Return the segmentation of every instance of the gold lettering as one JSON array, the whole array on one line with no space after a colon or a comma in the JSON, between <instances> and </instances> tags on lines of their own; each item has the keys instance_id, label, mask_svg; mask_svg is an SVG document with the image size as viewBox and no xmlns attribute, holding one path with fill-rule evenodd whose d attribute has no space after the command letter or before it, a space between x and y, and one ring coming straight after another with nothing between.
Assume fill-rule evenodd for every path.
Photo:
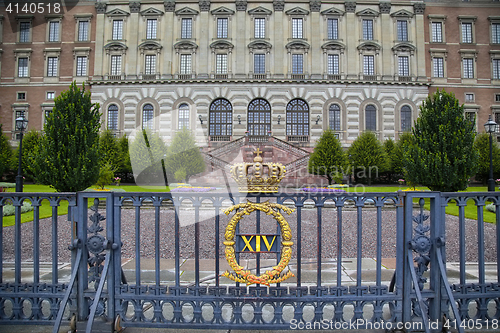
<instances>
[{"instance_id":1,"label":"gold lettering","mask_svg":"<svg viewBox=\"0 0 500 333\"><path fill-rule=\"evenodd\" d=\"M269 244L269 243L266 236L263 236L264 242L268 251L271 251L271 249L276 238L276 236L273 237L271 244Z\"/></svg>"},{"instance_id":2,"label":"gold lettering","mask_svg":"<svg viewBox=\"0 0 500 333\"><path fill-rule=\"evenodd\" d=\"M256 250L254 251L259 252L260 252L260 235L257 235L256 238Z\"/></svg>"},{"instance_id":3,"label":"gold lettering","mask_svg":"<svg viewBox=\"0 0 500 333\"><path fill-rule=\"evenodd\" d=\"M245 246L242 251L243 253L248 246L250 252L254 252L252 248L250 243L253 237L254 237L253 235L247 240L246 236L241 235L243 236L241 236L244 242L245 242Z\"/></svg>"}]
</instances>

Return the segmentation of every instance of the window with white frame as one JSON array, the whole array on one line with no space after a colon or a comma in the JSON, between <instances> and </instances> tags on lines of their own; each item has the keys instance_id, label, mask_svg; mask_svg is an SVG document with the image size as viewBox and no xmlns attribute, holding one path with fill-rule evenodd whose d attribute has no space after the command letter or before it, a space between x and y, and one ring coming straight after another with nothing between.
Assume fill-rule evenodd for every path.
<instances>
[{"instance_id":1,"label":"window with white frame","mask_svg":"<svg viewBox=\"0 0 500 333\"><path fill-rule=\"evenodd\" d=\"M78 22L78 41L82 42L83 41L89 41L89 28L90 24L89 20L81 20L79 21Z\"/></svg>"},{"instance_id":2,"label":"window with white frame","mask_svg":"<svg viewBox=\"0 0 500 333\"><path fill-rule=\"evenodd\" d=\"M145 74L147 75L151 75L156 74L156 55L145 55Z\"/></svg>"},{"instance_id":3,"label":"window with white frame","mask_svg":"<svg viewBox=\"0 0 500 333\"><path fill-rule=\"evenodd\" d=\"M180 57L180 74L191 74L192 72L191 67L192 69L192 55L190 54L181 54Z\"/></svg>"},{"instance_id":4,"label":"window with white frame","mask_svg":"<svg viewBox=\"0 0 500 333\"><path fill-rule=\"evenodd\" d=\"M232 111L233 111L231 103L225 99L220 98L213 101L209 109L209 136L232 136Z\"/></svg>"},{"instance_id":5,"label":"window with white frame","mask_svg":"<svg viewBox=\"0 0 500 333\"><path fill-rule=\"evenodd\" d=\"M363 74L366 75L375 75L374 62L374 55L364 55L363 58Z\"/></svg>"},{"instance_id":6,"label":"window with white frame","mask_svg":"<svg viewBox=\"0 0 500 333\"><path fill-rule=\"evenodd\" d=\"M403 106L402 106L400 111L401 123L401 131L406 132L410 131L412 126L411 106L405 105Z\"/></svg>"},{"instance_id":7,"label":"window with white frame","mask_svg":"<svg viewBox=\"0 0 500 333\"><path fill-rule=\"evenodd\" d=\"M26 100L26 92L17 92L16 99L19 100Z\"/></svg>"},{"instance_id":8,"label":"window with white frame","mask_svg":"<svg viewBox=\"0 0 500 333\"><path fill-rule=\"evenodd\" d=\"M217 38L228 38L228 18L217 18Z\"/></svg>"},{"instance_id":9,"label":"window with white frame","mask_svg":"<svg viewBox=\"0 0 500 333\"><path fill-rule=\"evenodd\" d=\"M433 60L433 77L442 78L444 77L444 58L440 57L434 57Z\"/></svg>"},{"instance_id":10,"label":"window with white frame","mask_svg":"<svg viewBox=\"0 0 500 333\"><path fill-rule=\"evenodd\" d=\"M257 74L265 74L266 69L265 68L265 54L254 54L254 73Z\"/></svg>"},{"instance_id":11,"label":"window with white frame","mask_svg":"<svg viewBox=\"0 0 500 333\"><path fill-rule=\"evenodd\" d=\"M156 39L157 37L157 19L147 19L146 24L147 24L146 29L146 39Z\"/></svg>"},{"instance_id":12,"label":"window with white frame","mask_svg":"<svg viewBox=\"0 0 500 333\"><path fill-rule=\"evenodd\" d=\"M299 39L303 38L303 19L301 18L292 18L292 38Z\"/></svg>"},{"instance_id":13,"label":"window with white frame","mask_svg":"<svg viewBox=\"0 0 500 333\"><path fill-rule=\"evenodd\" d=\"M292 54L292 74L303 74L303 54Z\"/></svg>"},{"instance_id":14,"label":"window with white frame","mask_svg":"<svg viewBox=\"0 0 500 333\"><path fill-rule=\"evenodd\" d=\"M227 59L228 55L226 54L216 54L216 73L219 74L227 74L228 70L228 64Z\"/></svg>"},{"instance_id":15,"label":"window with white frame","mask_svg":"<svg viewBox=\"0 0 500 333\"><path fill-rule=\"evenodd\" d=\"M441 43L443 42L442 23L443 22L431 22L431 41L435 43Z\"/></svg>"},{"instance_id":16,"label":"window with white frame","mask_svg":"<svg viewBox=\"0 0 500 333\"><path fill-rule=\"evenodd\" d=\"M48 117L52 114L52 108L45 108L43 109L44 113L44 126L47 122Z\"/></svg>"},{"instance_id":17,"label":"window with white frame","mask_svg":"<svg viewBox=\"0 0 500 333\"><path fill-rule=\"evenodd\" d=\"M464 43L473 43L472 24L473 23L467 22L462 22L461 25L461 42Z\"/></svg>"},{"instance_id":18,"label":"window with white frame","mask_svg":"<svg viewBox=\"0 0 500 333\"><path fill-rule=\"evenodd\" d=\"M492 78L495 80L500 80L500 59L492 59L492 69L493 73L492 74Z\"/></svg>"},{"instance_id":19,"label":"window with white frame","mask_svg":"<svg viewBox=\"0 0 500 333\"><path fill-rule=\"evenodd\" d=\"M500 23L492 23L491 26L491 43L494 44L500 44Z\"/></svg>"},{"instance_id":20,"label":"window with white frame","mask_svg":"<svg viewBox=\"0 0 500 333\"><path fill-rule=\"evenodd\" d=\"M179 106L178 117L178 129L185 129L183 128L189 129L189 120L190 112L189 105L185 103L184 103Z\"/></svg>"},{"instance_id":21,"label":"window with white frame","mask_svg":"<svg viewBox=\"0 0 500 333\"><path fill-rule=\"evenodd\" d=\"M339 61L339 55L337 54L328 54L327 59L328 63L327 64L327 74L332 75L338 75L340 74Z\"/></svg>"},{"instance_id":22,"label":"window with white frame","mask_svg":"<svg viewBox=\"0 0 500 333\"><path fill-rule=\"evenodd\" d=\"M474 78L474 59L472 58L463 58L462 60L463 74L463 78L471 79Z\"/></svg>"},{"instance_id":23,"label":"window with white frame","mask_svg":"<svg viewBox=\"0 0 500 333\"><path fill-rule=\"evenodd\" d=\"M50 91L46 93L46 100L53 100L55 97L55 93L54 91Z\"/></svg>"},{"instance_id":24,"label":"window with white frame","mask_svg":"<svg viewBox=\"0 0 500 333\"><path fill-rule=\"evenodd\" d=\"M60 22L58 21L49 21L49 30L48 41L51 42L57 42L59 41L60 29Z\"/></svg>"},{"instance_id":25,"label":"window with white frame","mask_svg":"<svg viewBox=\"0 0 500 333\"><path fill-rule=\"evenodd\" d=\"M20 57L22 58L18 58L18 77L22 78L23 77L28 77L28 58L26 57Z\"/></svg>"},{"instance_id":26,"label":"window with white frame","mask_svg":"<svg viewBox=\"0 0 500 333\"><path fill-rule=\"evenodd\" d=\"M121 75L122 61L122 56L120 55L112 55L111 58L111 68L110 75Z\"/></svg>"},{"instance_id":27,"label":"window with white frame","mask_svg":"<svg viewBox=\"0 0 500 333\"><path fill-rule=\"evenodd\" d=\"M474 94L472 93L465 93L465 102L474 102L475 98L474 99Z\"/></svg>"},{"instance_id":28,"label":"window with white frame","mask_svg":"<svg viewBox=\"0 0 500 333\"><path fill-rule=\"evenodd\" d=\"M47 76L49 77L53 77L57 76L58 70L58 57L48 57L47 60Z\"/></svg>"},{"instance_id":29,"label":"window with white frame","mask_svg":"<svg viewBox=\"0 0 500 333\"><path fill-rule=\"evenodd\" d=\"M184 39L191 39L192 37L192 18L182 18L181 23L181 38Z\"/></svg>"},{"instance_id":30,"label":"window with white frame","mask_svg":"<svg viewBox=\"0 0 500 333\"><path fill-rule=\"evenodd\" d=\"M338 19L334 18L328 18L327 21L327 38L330 40L337 40L338 38Z\"/></svg>"},{"instance_id":31,"label":"window with white frame","mask_svg":"<svg viewBox=\"0 0 500 333\"><path fill-rule=\"evenodd\" d=\"M123 20L113 20L112 33L112 40L122 40L123 38Z\"/></svg>"},{"instance_id":32,"label":"window with white frame","mask_svg":"<svg viewBox=\"0 0 500 333\"><path fill-rule=\"evenodd\" d=\"M23 43L26 42L30 42L30 38L31 22L20 22L19 25L20 29L19 38L19 42Z\"/></svg>"},{"instance_id":33,"label":"window with white frame","mask_svg":"<svg viewBox=\"0 0 500 333\"><path fill-rule=\"evenodd\" d=\"M153 124L154 116L154 109L153 105L148 103L143 106L142 115L142 128L145 129L151 129L151 131L154 127L154 122Z\"/></svg>"},{"instance_id":34,"label":"window with white frame","mask_svg":"<svg viewBox=\"0 0 500 333\"><path fill-rule=\"evenodd\" d=\"M475 112L467 111L465 112L464 113L465 119L471 122L471 123L475 123L476 115L476 113Z\"/></svg>"},{"instance_id":35,"label":"window with white frame","mask_svg":"<svg viewBox=\"0 0 500 333\"><path fill-rule=\"evenodd\" d=\"M305 136L309 135L309 107L305 101L301 99L292 99L288 104L286 108L286 132L287 136Z\"/></svg>"},{"instance_id":36,"label":"window with white frame","mask_svg":"<svg viewBox=\"0 0 500 333\"><path fill-rule=\"evenodd\" d=\"M409 70L409 57L407 56L399 56L398 59L398 75L401 76L408 76L410 75Z\"/></svg>"},{"instance_id":37,"label":"window with white frame","mask_svg":"<svg viewBox=\"0 0 500 333\"><path fill-rule=\"evenodd\" d=\"M341 109L339 105L337 104L331 104L329 108L329 128L334 131L340 131L341 129Z\"/></svg>"},{"instance_id":38,"label":"window with white frame","mask_svg":"<svg viewBox=\"0 0 500 333\"><path fill-rule=\"evenodd\" d=\"M108 106L108 114L107 121L108 129L113 131L117 131L119 129L118 126L118 107L116 104L112 104Z\"/></svg>"},{"instance_id":39,"label":"window with white frame","mask_svg":"<svg viewBox=\"0 0 500 333\"><path fill-rule=\"evenodd\" d=\"M376 131L377 127L376 126L376 115L377 111L375 106L371 104L370 104L365 107L365 129L368 131Z\"/></svg>"},{"instance_id":40,"label":"window with white frame","mask_svg":"<svg viewBox=\"0 0 500 333\"><path fill-rule=\"evenodd\" d=\"M260 136L267 135L271 129L271 108L269 103L264 99L258 98L251 101L248 106L248 115L247 113L248 120L247 129L250 135Z\"/></svg>"},{"instance_id":41,"label":"window with white frame","mask_svg":"<svg viewBox=\"0 0 500 333\"><path fill-rule=\"evenodd\" d=\"M87 76L87 63L88 59L87 56L77 56L76 59L76 76Z\"/></svg>"},{"instance_id":42,"label":"window with white frame","mask_svg":"<svg viewBox=\"0 0 500 333\"><path fill-rule=\"evenodd\" d=\"M258 39L262 39L265 38L265 23L266 19L264 18L255 18L254 21L254 38Z\"/></svg>"},{"instance_id":43,"label":"window with white frame","mask_svg":"<svg viewBox=\"0 0 500 333\"><path fill-rule=\"evenodd\" d=\"M373 28L373 20L371 19L363 19L362 21L362 25L363 39L366 40L372 40L374 39Z\"/></svg>"},{"instance_id":44,"label":"window with white frame","mask_svg":"<svg viewBox=\"0 0 500 333\"><path fill-rule=\"evenodd\" d=\"M405 20L397 20L397 40L401 42L408 41L408 22Z\"/></svg>"}]
</instances>

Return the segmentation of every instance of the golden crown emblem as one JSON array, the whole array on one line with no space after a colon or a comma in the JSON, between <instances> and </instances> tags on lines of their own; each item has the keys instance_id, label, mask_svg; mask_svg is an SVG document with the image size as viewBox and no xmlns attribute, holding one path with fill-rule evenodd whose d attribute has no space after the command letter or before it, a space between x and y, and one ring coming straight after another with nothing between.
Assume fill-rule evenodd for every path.
<instances>
[{"instance_id":1,"label":"golden crown emblem","mask_svg":"<svg viewBox=\"0 0 500 333\"><path fill-rule=\"evenodd\" d=\"M264 159L259 155L263 152L258 147L254 154L256 154L253 163L238 163L231 166L231 175L238 185L240 192L244 192L253 193L257 192L262 193L269 193L278 192L279 184L286 172L285 166L280 163L262 163Z\"/></svg>"}]
</instances>

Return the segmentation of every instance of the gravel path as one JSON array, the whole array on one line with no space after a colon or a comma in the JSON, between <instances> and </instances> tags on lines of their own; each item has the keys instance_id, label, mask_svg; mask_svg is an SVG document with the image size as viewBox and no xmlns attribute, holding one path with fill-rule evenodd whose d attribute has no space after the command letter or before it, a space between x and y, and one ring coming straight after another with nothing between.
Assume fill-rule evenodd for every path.
<instances>
[{"instance_id":1,"label":"gravel path","mask_svg":"<svg viewBox=\"0 0 500 333\"><path fill-rule=\"evenodd\" d=\"M321 249L323 258L335 258L337 254L338 234L337 214L335 209L322 209L322 218ZM315 209L303 209L301 226L302 236L302 247L301 254L303 258L315 258L317 254L317 239L318 235L317 220L317 213ZM356 211L344 210L342 216L342 254L344 258L357 258L357 247L358 221ZM140 219L140 257L155 258L155 222L154 210L142 208ZM377 217L375 209L364 209L362 216L362 257L373 258L377 256ZM212 210L200 210L200 258L215 258L215 221ZM174 210L161 208L160 217L160 252L162 258L174 258L175 248L174 223ZM383 209L382 214L381 234L382 258L396 257L396 214L394 209ZM181 210L180 215L180 250L182 258L194 258L195 210ZM135 258L135 209L123 209L121 230L123 246L122 251L123 258ZM458 217L447 215L446 228L447 235L446 246L447 259L450 263L459 260ZM59 216L57 225L58 233L58 253L60 262L70 262L70 254L68 250L71 234L71 225L66 216ZM53 244L51 240L53 230L51 218L40 220L40 261L51 262ZM477 261L477 222L473 220L466 220L466 261ZM496 228L494 224L484 223L485 251L485 261L494 263L497 258L495 243ZM22 223L22 261L33 261L33 223ZM4 227L3 232L3 261L14 261L14 227ZM261 233L276 233L276 222L271 218L261 213ZM255 233L255 213L240 221L240 232ZM225 228L230 217L221 213L219 234L220 240L220 256L224 257L222 242ZM292 213L287 219L292 229L294 243L297 244L297 213ZM294 244L294 257L298 251Z\"/></svg>"}]
</instances>

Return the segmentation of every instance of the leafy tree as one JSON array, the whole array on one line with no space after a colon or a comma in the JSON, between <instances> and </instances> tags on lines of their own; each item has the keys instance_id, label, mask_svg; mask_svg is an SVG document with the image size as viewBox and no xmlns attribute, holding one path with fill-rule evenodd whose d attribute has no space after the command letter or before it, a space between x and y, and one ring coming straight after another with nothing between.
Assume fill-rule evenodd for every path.
<instances>
[{"instance_id":1,"label":"leafy tree","mask_svg":"<svg viewBox=\"0 0 500 333\"><path fill-rule=\"evenodd\" d=\"M395 166L395 156L397 148L396 144L392 138L388 138L390 139L385 140L383 144L385 155L386 160L384 164L384 168L382 172L385 176L387 179L387 181L392 182L395 174L394 168Z\"/></svg>"},{"instance_id":2,"label":"leafy tree","mask_svg":"<svg viewBox=\"0 0 500 333\"><path fill-rule=\"evenodd\" d=\"M326 177L328 180L329 185L331 185L333 180L336 179L341 178L344 173L349 173L346 169L348 164L347 157L344 150L342 148L339 140L335 136L332 130L329 129L324 131L318 141L314 150L309 159L308 169L309 173Z\"/></svg>"},{"instance_id":3,"label":"leafy tree","mask_svg":"<svg viewBox=\"0 0 500 333\"><path fill-rule=\"evenodd\" d=\"M111 131L108 129L100 133L99 144L101 152L101 157L104 164L110 164L112 170L116 171L119 167L120 162L119 157L120 153L116 138Z\"/></svg>"},{"instance_id":4,"label":"leafy tree","mask_svg":"<svg viewBox=\"0 0 500 333\"><path fill-rule=\"evenodd\" d=\"M188 181L190 177L205 170L205 164L199 148L196 145L194 137L188 129L184 128L181 131L177 132L172 141L172 143L168 149L167 157L165 163L168 174L173 175L177 182L185 180Z\"/></svg>"},{"instance_id":5,"label":"leafy tree","mask_svg":"<svg viewBox=\"0 0 500 333\"><path fill-rule=\"evenodd\" d=\"M476 138L474 145L474 150L478 152L477 168L476 179L483 182L483 184L486 184L489 177L490 164L489 149L489 134L485 133L480 133ZM496 176L500 175L500 149L494 141L492 147L493 167L493 171Z\"/></svg>"},{"instance_id":6,"label":"leafy tree","mask_svg":"<svg viewBox=\"0 0 500 333\"><path fill-rule=\"evenodd\" d=\"M113 182L114 172L112 165L109 163L105 163L101 168L99 172L99 177L96 183L96 184L100 189L104 189L106 184L107 185Z\"/></svg>"},{"instance_id":7,"label":"leafy tree","mask_svg":"<svg viewBox=\"0 0 500 333\"><path fill-rule=\"evenodd\" d=\"M404 166L404 152L405 148L412 143L413 138L413 134L410 132L405 132L401 135L396 143L395 150L392 154L391 163L394 173L401 176L406 177L406 170Z\"/></svg>"},{"instance_id":8,"label":"leafy tree","mask_svg":"<svg viewBox=\"0 0 500 333\"><path fill-rule=\"evenodd\" d=\"M474 122L464 118L463 108L453 94L438 91L428 97L420 108L420 115L413 128L414 142L408 146L404 153L405 167L407 171L407 181L429 187L432 191L457 191L466 189L470 177L475 173L477 157L477 152L473 149L475 136Z\"/></svg>"},{"instance_id":9,"label":"leafy tree","mask_svg":"<svg viewBox=\"0 0 500 333\"><path fill-rule=\"evenodd\" d=\"M352 144L348 151L350 164L356 179L366 179L370 186L373 179L377 178L380 171L384 170L385 166L386 158L383 146L376 137L374 133L368 131L360 135Z\"/></svg>"},{"instance_id":10,"label":"leafy tree","mask_svg":"<svg viewBox=\"0 0 500 333\"><path fill-rule=\"evenodd\" d=\"M117 172L125 173L129 173L132 172L132 168L131 163L129 149L129 142L128 137L125 135L123 136L117 140L118 152L118 167Z\"/></svg>"},{"instance_id":11,"label":"leafy tree","mask_svg":"<svg viewBox=\"0 0 500 333\"><path fill-rule=\"evenodd\" d=\"M3 134L2 128L2 124L0 124L0 180L1 180L3 176L10 168L10 163L12 156L12 148L7 137Z\"/></svg>"},{"instance_id":12,"label":"leafy tree","mask_svg":"<svg viewBox=\"0 0 500 333\"><path fill-rule=\"evenodd\" d=\"M157 184L167 185L167 181L164 170L163 162L167 152L167 149L163 141L157 133L153 134L148 130L139 131L130 145L129 150L131 164L136 183L142 185L159 185Z\"/></svg>"},{"instance_id":13,"label":"leafy tree","mask_svg":"<svg viewBox=\"0 0 500 333\"><path fill-rule=\"evenodd\" d=\"M37 153L41 139L41 136L39 132L35 130L31 130L24 134L22 146L22 168L23 174L27 179L34 180L35 176L33 172L34 159ZM19 157L19 148L17 148L14 155ZM17 168L18 161L19 160L15 159L15 164Z\"/></svg>"},{"instance_id":14,"label":"leafy tree","mask_svg":"<svg viewBox=\"0 0 500 333\"><path fill-rule=\"evenodd\" d=\"M99 177L100 161L99 138L100 121L99 104L92 103L90 92L86 91L83 85L80 90L74 81L68 89L60 94L54 101L55 105L51 113L46 119L46 123L44 128L45 134L41 139L39 147L34 158L33 173L39 183L51 186L60 192L67 191L75 192L83 190L95 183Z\"/></svg>"}]
</instances>

